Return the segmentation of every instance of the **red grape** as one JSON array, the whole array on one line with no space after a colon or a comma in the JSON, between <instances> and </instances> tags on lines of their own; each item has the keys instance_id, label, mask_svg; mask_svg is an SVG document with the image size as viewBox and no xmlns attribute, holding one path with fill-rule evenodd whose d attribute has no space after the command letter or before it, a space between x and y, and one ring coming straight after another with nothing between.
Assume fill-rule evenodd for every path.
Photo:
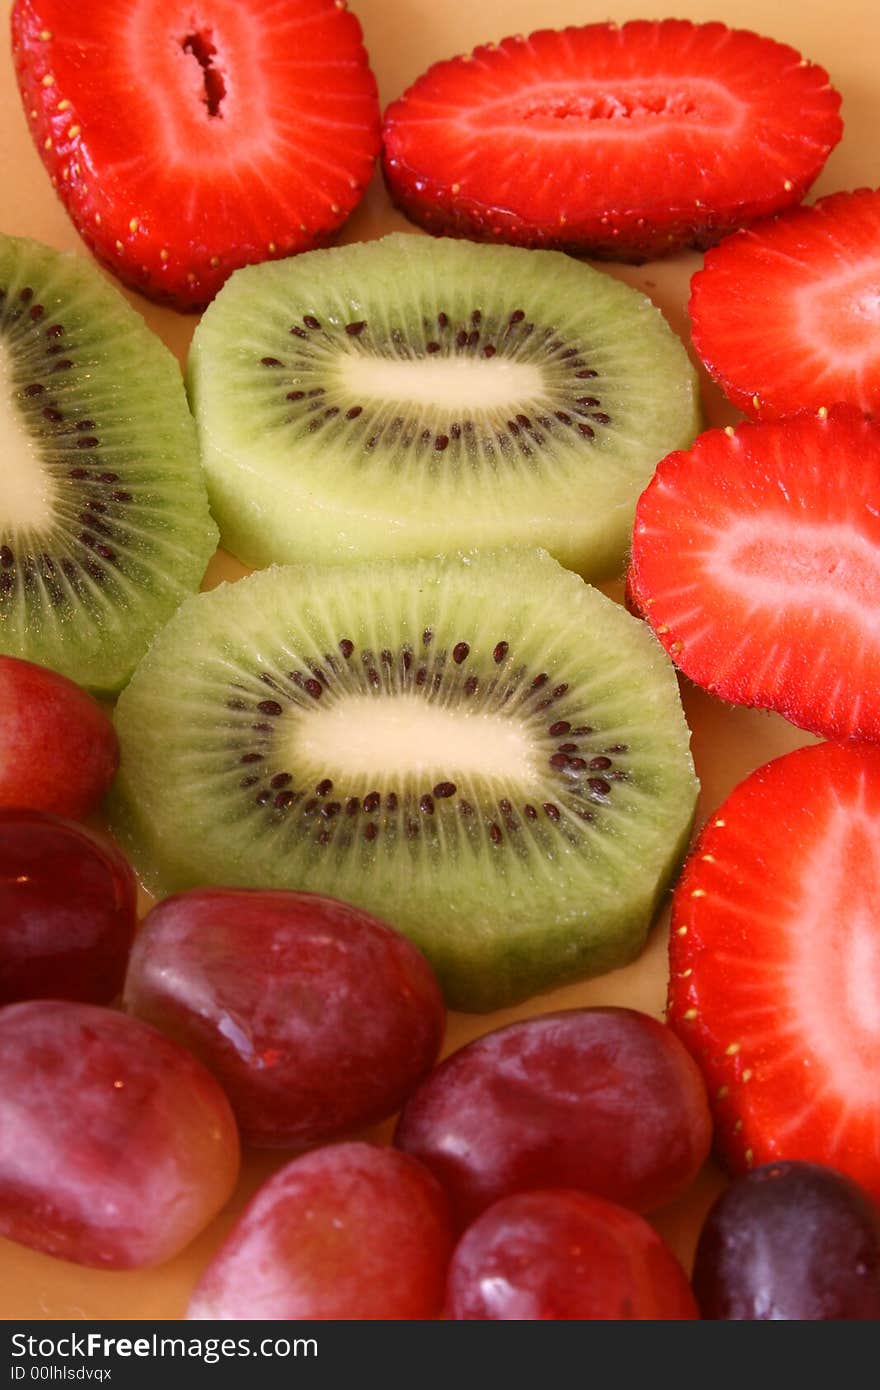
<instances>
[{"instance_id":1,"label":"red grape","mask_svg":"<svg viewBox=\"0 0 880 1390\"><path fill-rule=\"evenodd\" d=\"M0 1233L38 1250L86 1265L131 1268L161 1263L186 1246L227 1200L237 1180L240 1150L233 1114L217 1082L194 1057L144 1023L111 1010L67 1002L41 1001L7 1006L0 1011Z\"/></svg>"},{"instance_id":2,"label":"red grape","mask_svg":"<svg viewBox=\"0 0 880 1390\"><path fill-rule=\"evenodd\" d=\"M283 1167L258 1191L204 1274L193 1295L188 1312L189 1319L231 1320L250 1319L394 1320L431 1318L439 1313L453 1238L447 1200L433 1177L415 1161L394 1150L355 1142L313 1150Z\"/></svg>"},{"instance_id":3,"label":"red grape","mask_svg":"<svg viewBox=\"0 0 880 1390\"><path fill-rule=\"evenodd\" d=\"M549 1014L519 1022L483 1036L447 1058L409 1099L402 1113L394 1143L429 1166L450 1194L462 1225L499 1198L525 1189L556 1186L586 1190L636 1210L650 1210L687 1189L709 1152L711 1126L705 1088L697 1067L673 1033L651 1017L623 1008L589 1008Z\"/></svg>"},{"instance_id":4,"label":"red grape","mask_svg":"<svg viewBox=\"0 0 880 1390\"><path fill-rule=\"evenodd\" d=\"M103 1004L115 998L122 988L129 950L137 925L137 884L129 864L116 849L101 843L83 827L33 810L0 810L0 1004L38 998L60 998Z\"/></svg>"},{"instance_id":5,"label":"red grape","mask_svg":"<svg viewBox=\"0 0 880 1390\"><path fill-rule=\"evenodd\" d=\"M643 1218L626 1209L577 1190L553 1189L518 1194L495 1203L470 1226L457 1246L450 1267L447 1290L447 1316L457 1320L693 1320L699 1315L684 1271L670 1251Z\"/></svg>"},{"instance_id":6,"label":"red grape","mask_svg":"<svg viewBox=\"0 0 880 1390\"><path fill-rule=\"evenodd\" d=\"M73 819L83 818L95 808L110 786L118 765L119 751L114 726L99 704L79 686L53 670L10 656L0 656L0 806L30 807Z\"/></svg>"},{"instance_id":7,"label":"red grape","mask_svg":"<svg viewBox=\"0 0 880 1390\"><path fill-rule=\"evenodd\" d=\"M880 1210L852 1180L829 1168L803 1161L787 1161L763 1165L733 1182L710 1210L699 1240L694 1267L694 1289L704 1318L719 1320L880 1320Z\"/></svg>"},{"instance_id":8,"label":"red grape","mask_svg":"<svg viewBox=\"0 0 880 1390\"><path fill-rule=\"evenodd\" d=\"M188 1045L215 1073L229 1096L247 1142L269 1146L315 1143L392 1115L436 1059L443 1036L446 1009L428 962L408 940L366 913L322 896L294 892L209 889L182 894L164 901L149 914L132 954L125 990L126 1007Z\"/></svg>"}]
</instances>

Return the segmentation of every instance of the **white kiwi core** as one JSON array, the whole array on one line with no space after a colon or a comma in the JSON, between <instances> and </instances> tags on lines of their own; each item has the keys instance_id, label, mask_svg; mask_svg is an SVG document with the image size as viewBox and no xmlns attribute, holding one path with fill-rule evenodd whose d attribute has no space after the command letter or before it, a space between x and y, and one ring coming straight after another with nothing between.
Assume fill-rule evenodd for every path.
<instances>
[{"instance_id":1,"label":"white kiwi core","mask_svg":"<svg viewBox=\"0 0 880 1390\"><path fill-rule=\"evenodd\" d=\"M426 701L420 694L402 693L395 696L345 695L328 705L304 711L292 707L282 739L286 738L292 761L298 766L312 764L332 778L361 776L370 781L382 783L408 775L429 780L475 775L490 781L496 779L534 781L535 753L532 740L521 720L497 713L477 711L470 713Z\"/></svg>"},{"instance_id":2,"label":"white kiwi core","mask_svg":"<svg viewBox=\"0 0 880 1390\"><path fill-rule=\"evenodd\" d=\"M338 359L337 367L344 393L356 400L399 401L451 410L459 416L469 411L504 407L521 411L523 401L546 395L546 384L540 367L534 363L520 362L498 357L487 359L437 356L407 359L376 357L365 354L345 354Z\"/></svg>"},{"instance_id":3,"label":"white kiwi core","mask_svg":"<svg viewBox=\"0 0 880 1390\"><path fill-rule=\"evenodd\" d=\"M0 516L6 533L22 530L46 530L53 517L54 486L41 461L36 440L30 434L15 399L16 393L6 349L0 342L0 488Z\"/></svg>"}]
</instances>

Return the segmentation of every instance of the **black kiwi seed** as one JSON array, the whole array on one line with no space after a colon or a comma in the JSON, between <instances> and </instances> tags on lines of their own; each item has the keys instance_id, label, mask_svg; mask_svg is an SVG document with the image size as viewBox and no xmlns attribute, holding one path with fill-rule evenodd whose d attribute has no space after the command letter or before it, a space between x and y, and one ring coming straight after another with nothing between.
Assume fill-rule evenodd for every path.
<instances>
[{"instance_id":1,"label":"black kiwi seed","mask_svg":"<svg viewBox=\"0 0 880 1390\"><path fill-rule=\"evenodd\" d=\"M399 835L411 842L432 843L448 807L466 822L469 836L483 836L494 849L505 842L505 831L521 845L525 826L533 826L532 835L563 834L575 843L574 823L563 815L561 797L580 823L590 823L594 813L568 797L590 797L592 805L609 800L615 777L628 777L626 769L615 772L611 755L598 751L580 757L578 742L557 742L570 733L588 737L591 726L572 727L570 719L557 719L535 731L536 738L547 740L546 763L548 777L555 780L559 796L539 802L544 818L530 801L517 810L509 796L499 797L497 814L477 818L472 801L460 795L456 779L445 777L426 787L405 776L401 792L353 785L347 776L333 801L334 779L323 777L315 785L315 794L304 801L299 816L287 822L295 834L306 834L312 817L318 814L327 829L311 833L315 844L339 843L340 853L358 836L372 845L384 835ZM267 722L248 725L251 737L260 736L258 747L242 748L243 727L230 726L238 764L257 763L273 757L272 737L285 708L292 703L304 708L327 692L330 699L339 691L385 686L390 694L411 687L412 643L404 641L398 647L384 646L378 653L343 636L334 640L342 661L327 653L321 661L304 660L305 670L289 672L289 686L281 672L259 669L252 699L243 698L245 690L231 683L226 709L246 721L251 710L266 716ZM550 687L550 694L536 703L538 710L568 695L569 681L551 682L547 671L532 674L527 665L511 660L511 643L504 637L474 655L471 642L459 639L447 645L432 624L422 630L419 641L425 657L415 672L415 684L429 700L444 691L443 698L492 701L494 709L515 702L526 714L538 692ZM293 786L294 774L281 766L254 799L271 817L285 813L303 797ZM251 775L240 779L242 790L251 793L259 778ZM259 698L259 685L269 685L277 698ZM489 671L505 665L506 679L487 675Z\"/></svg>"},{"instance_id":2,"label":"black kiwi seed","mask_svg":"<svg viewBox=\"0 0 880 1390\"><path fill-rule=\"evenodd\" d=\"M566 315L563 295L511 275L500 296L440 275L420 286L445 284L442 307L425 293L415 310L396 295L380 307L368 283L359 295L336 281L325 299L320 275L305 281L271 334L254 333L245 365L264 432L316 492L314 545L298 543L289 558L308 557L289 578L252 560L259 573L186 606L119 702L130 755L115 802L120 829L153 837L161 879L193 868L217 882L236 850L235 873L260 876L260 884L334 892L423 936L465 1007L496 1007L606 961L623 927L632 946L642 926L633 886L676 794L683 806L691 789L673 722L674 680L661 672L646 699L658 662L629 624L612 645L615 618L592 624L584 585L542 553L532 547L500 556L501 538L441 562L374 562L319 569L332 547L333 509L350 511L350 540L360 544L354 520L380 493L387 468L392 507L412 508L414 526L434 527L438 484L451 500L479 498L472 510L490 528L494 516L487 472L504 514L517 471L536 497L549 475L561 483L560 536L585 506L579 471L597 475L634 436L628 391L606 337ZM107 574L101 582L77 565L80 586L112 585L120 535L144 504L114 498L129 489L128 474L103 442L115 436L99 408L74 403L47 352L18 382L44 386L25 406L46 436L66 440L65 486L75 498L88 561ZM41 544L31 572L15 539L0 570L17 588L50 582ZM203 404L217 391L207 314L191 365ZM172 681L192 708L163 727L143 716ZM45 335L55 303L37 289L47 306L41 341L74 362L85 357L72 318L62 339ZM206 407L199 420L205 443L233 436ZM665 710L674 738L647 726L647 706ZM685 815L670 827L662 853L669 871ZM471 377L475 385L450 408L446 386ZM508 727L527 760L501 754ZM73 585L55 552L49 558L66 591ZM634 757L610 751L613 740L635 742ZM580 540L562 561L581 568ZM401 518L392 518L390 547L399 547ZM104 487L100 476L113 468L124 480ZM468 551L472 532L462 525L456 544ZM603 904L613 901L616 922L602 922ZM331 475L340 498L320 492ZM219 719L203 716L215 693ZM613 683L603 647L614 648ZM655 815L638 821L653 796Z\"/></svg>"},{"instance_id":3,"label":"black kiwi seed","mask_svg":"<svg viewBox=\"0 0 880 1390\"><path fill-rule=\"evenodd\" d=\"M292 408L282 418L294 436L329 435L339 442L348 431L362 460L380 448L380 457L412 453L428 468L455 470L473 463L475 450L491 465L528 461L548 437L575 428L582 448L588 448L599 427L613 425L612 416L599 394L584 395L583 380L598 381L598 370L588 365L586 344L577 336L541 322L539 312L531 319L521 306L505 315L479 308L469 309L456 324L445 310L421 320L421 336L400 325L362 318L321 320L316 313L307 313L287 331L298 343L289 369L297 379L292 390L283 358L271 353L258 358L259 364L276 372L282 397ZM505 420L477 410L475 418L456 418L446 409L434 408L423 418L390 417L382 403L346 398L341 386L308 389L304 384L334 356L364 352L353 345L369 337L367 351L381 357L410 360L440 356L489 359L499 353L521 356L529 337L535 337L533 352L552 368L552 383L549 378L543 406L534 416L521 410ZM328 390L339 393L322 411L317 411L313 397Z\"/></svg>"},{"instance_id":4,"label":"black kiwi seed","mask_svg":"<svg viewBox=\"0 0 880 1390\"><path fill-rule=\"evenodd\" d=\"M52 666L94 690L110 694L124 683L157 627L198 584L216 540L188 431L182 429L185 407L176 363L138 319L124 319L120 296L83 263L70 264L37 243L0 237L0 352L8 355L22 384L11 404L35 447L28 466L40 471L47 485L47 522L21 528L14 515L0 517L0 531L10 577L3 594L16 596L4 608L0 649ZM37 281L14 292L5 277L16 278L25 262L44 280L51 280L52 311L64 314L65 322L51 321ZM126 486L97 495L105 476L96 470L113 462L113 480ZM63 620L42 621L42 607L63 611ZM136 512L128 506L137 498L150 504ZM157 473L179 482L156 482ZM142 389L135 384L143 372L147 385ZM74 517L86 530L70 526Z\"/></svg>"}]
</instances>

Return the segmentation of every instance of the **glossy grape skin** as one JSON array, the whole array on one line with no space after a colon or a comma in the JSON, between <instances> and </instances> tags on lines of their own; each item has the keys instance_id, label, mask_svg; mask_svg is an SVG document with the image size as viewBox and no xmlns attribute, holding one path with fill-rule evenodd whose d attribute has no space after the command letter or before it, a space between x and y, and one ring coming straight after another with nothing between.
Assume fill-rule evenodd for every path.
<instances>
[{"instance_id":1,"label":"glossy grape skin","mask_svg":"<svg viewBox=\"0 0 880 1390\"><path fill-rule=\"evenodd\" d=\"M641 1216L586 1193L561 1188L520 1193L493 1204L469 1227L455 1249L448 1276L446 1315L455 1320L691 1320L699 1316L685 1273L669 1249Z\"/></svg>"},{"instance_id":2,"label":"glossy grape skin","mask_svg":"<svg viewBox=\"0 0 880 1390\"><path fill-rule=\"evenodd\" d=\"M407 1320L432 1318L440 1312L453 1235L447 1200L432 1176L418 1163L393 1149L352 1142L311 1150L279 1170L256 1194L209 1265L192 1296L187 1318L212 1320L283 1319Z\"/></svg>"},{"instance_id":3,"label":"glossy grape skin","mask_svg":"<svg viewBox=\"0 0 880 1390\"><path fill-rule=\"evenodd\" d=\"M192 1049L217 1076L229 1097L246 1141L257 1146L306 1146L391 1116L436 1060L444 1032L446 1007L429 963L409 941L367 913L323 896L294 892L209 889L181 894L163 901L147 917L133 951L125 989L125 1006Z\"/></svg>"},{"instance_id":4,"label":"glossy grape skin","mask_svg":"<svg viewBox=\"0 0 880 1390\"><path fill-rule=\"evenodd\" d=\"M704 1318L716 1320L880 1320L880 1210L857 1184L835 1170L804 1161L786 1161L764 1165L735 1180L711 1208L699 1238L692 1281Z\"/></svg>"},{"instance_id":5,"label":"glossy grape skin","mask_svg":"<svg viewBox=\"0 0 880 1390\"><path fill-rule=\"evenodd\" d=\"M0 1234L49 1254L86 1265L123 1269L159 1264L182 1250L226 1202L236 1184L239 1166L239 1141L232 1112L218 1084L194 1057L144 1023L114 1011L76 1003L37 1000L0 1009Z\"/></svg>"},{"instance_id":6,"label":"glossy grape skin","mask_svg":"<svg viewBox=\"0 0 880 1390\"><path fill-rule=\"evenodd\" d=\"M137 883L131 868L117 849L102 843L83 827L37 811L0 809L0 1005L35 998L69 999L98 1004L110 1003L120 992L137 923Z\"/></svg>"},{"instance_id":7,"label":"glossy grape skin","mask_svg":"<svg viewBox=\"0 0 880 1390\"><path fill-rule=\"evenodd\" d=\"M0 655L0 806L27 807L79 820L95 809L107 791L118 767L119 749L114 724L98 703L78 685L53 670L15 657Z\"/></svg>"},{"instance_id":8,"label":"glossy grape skin","mask_svg":"<svg viewBox=\"0 0 880 1390\"><path fill-rule=\"evenodd\" d=\"M564 1187L589 1191L621 1205L644 1211L653 1209L686 1190L707 1156L712 1133L704 1084L695 1064L671 1031L649 1016L623 1008L588 1008L534 1017L488 1034L445 1059L404 1106L394 1143L429 1166L449 1193L458 1222L463 1226L499 1198L531 1188Z\"/></svg>"}]
</instances>

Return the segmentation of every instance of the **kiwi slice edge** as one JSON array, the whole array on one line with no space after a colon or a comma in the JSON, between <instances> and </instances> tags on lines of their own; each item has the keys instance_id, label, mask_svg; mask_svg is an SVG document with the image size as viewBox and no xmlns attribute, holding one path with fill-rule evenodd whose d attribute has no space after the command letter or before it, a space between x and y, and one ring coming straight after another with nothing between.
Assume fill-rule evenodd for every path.
<instances>
[{"instance_id":1,"label":"kiwi slice edge","mask_svg":"<svg viewBox=\"0 0 880 1390\"><path fill-rule=\"evenodd\" d=\"M212 504L226 548L250 565L419 557L459 549L539 545L591 581L620 573L636 500L661 456L692 443L701 425L698 382L683 345L648 298L608 274L560 253L395 233L375 241L332 248L237 271L207 310L194 335L186 372Z\"/></svg>"},{"instance_id":2,"label":"kiwi slice edge","mask_svg":"<svg viewBox=\"0 0 880 1390\"><path fill-rule=\"evenodd\" d=\"M627 962L641 949L658 902L685 850L697 788L675 676L667 657L645 626L540 551L516 551L345 567L274 567L186 601L147 653L116 707L123 765L110 801L111 825L150 888L161 895L205 883L326 892L369 909L410 936L433 962L451 1007L486 1011ZM450 721L463 707L470 732L462 745ZM404 718L399 735L386 717L389 705Z\"/></svg>"},{"instance_id":3,"label":"kiwi slice edge","mask_svg":"<svg viewBox=\"0 0 880 1390\"><path fill-rule=\"evenodd\" d=\"M196 437L177 361L134 309L89 261L28 239L0 236L0 416L7 449L0 499L0 651L51 666L98 694L112 694L124 684L151 638L186 595L197 589L217 542L217 529L209 514Z\"/></svg>"}]
</instances>

